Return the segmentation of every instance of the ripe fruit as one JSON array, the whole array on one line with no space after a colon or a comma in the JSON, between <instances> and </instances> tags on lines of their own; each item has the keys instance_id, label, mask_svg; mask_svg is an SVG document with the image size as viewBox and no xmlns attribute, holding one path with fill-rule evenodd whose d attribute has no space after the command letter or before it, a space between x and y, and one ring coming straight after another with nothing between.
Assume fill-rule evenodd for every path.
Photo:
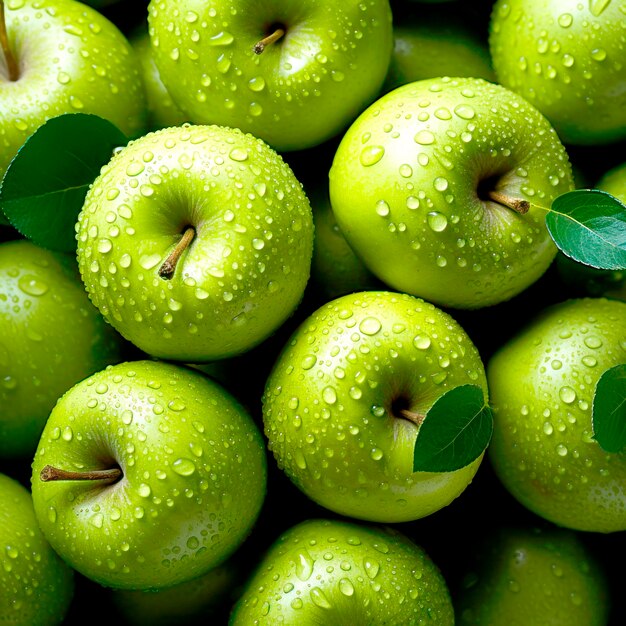
<instances>
[{"instance_id":1,"label":"ripe fruit","mask_svg":"<svg viewBox=\"0 0 626 626\"><path fill-rule=\"evenodd\" d=\"M472 78L422 80L399 88L380 98L355 121L339 144L330 173L330 198L335 217L349 244L372 272L391 288L424 298L443 307L480 308L512 298L537 280L549 267L557 250L545 226L545 210L556 196L574 187L567 153L545 118L516 94L500 86Z\"/></svg>"},{"instance_id":2,"label":"ripe fruit","mask_svg":"<svg viewBox=\"0 0 626 626\"><path fill-rule=\"evenodd\" d=\"M47 119L65 113L79 112L96 114L111 121L130 137L143 133L146 111L145 97L137 60L128 41L115 25L98 12L82 3L71 0L25 0L4 3L11 57L15 62L15 71L11 71L10 64L0 48L0 179L21 144Z\"/></svg>"},{"instance_id":3,"label":"ripe fruit","mask_svg":"<svg viewBox=\"0 0 626 626\"><path fill-rule=\"evenodd\" d=\"M607 369L626 362L626 303L599 298L569 300L547 308L496 352L488 363L487 373L495 420L489 456L498 477L515 498L536 514L564 527L595 532L611 532L626 530L626 460L623 454L606 453L593 438L591 411L596 382Z\"/></svg>"},{"instance_id":4,"label":"ripe fruit","mask_svg":"<svg viewBox=\"0 0 626 626\"><path fill-rule=\"evenodd\" d=\"M376 95L385 77L392 49L392 17L388 0L344 0L340 3L330 0L274 0L263 2L244 0L180 0L174 3L161 0L151 0L148 19L155 60L163 82L175 101L194 123L237 127L262 139L279 151L298 150L320 144L343 130Z\"/></svg>"},{"instance_id":5,"label":"ripe fruit","mask_svg":"<svg viewBox=\"0 0 626 626\"><path fill-rule=\"evenodd\" d=\"M51 548L40 530L34 513L31 495L20 483L6 475L0 474L0 567L0 621L3 625L54 626L62 624L74 594L74 573Z\"/></svg>"},{"instance_id":6,"label":"ripe fruit","mask_svg":"<svg viewBox=\"0 0 626 626\"><path fill-rule=\"evenodd\" d=\"M614 1L544 0L499 0L494 4L490 29L490 49L498 81L503 85L519 93L541 111L553 124L562 140L568 144L598 144L618 141L626 136L626 91L623 87L626 80L626 26L624 22L623 3Z\"/></svg>"},{"instance_id":7,"label":"ripe fruit","mask_svg":"<svg viewBox=\"0 0 626 626\"><path fill-rule=\"evenodd\" d=\"M500 527L471 548L472 561L465 564L466 577L454 601L458 626L527 626L531 624L548 624L552 626L606 626L608 619L607 580L594 554L579 536L571 531L547 526L534 528L520 527Z\"/></svg>"},{"instance_id":8,"label":"ripe fruit","mask_svg":"<svg viewBox=\"0 0 626 626\"><path fill-rule=\"evenodd\" d=\"M151 356L197 363L243 353L267 338L291 315L301 298L309 276L313 239L312 211L301 185L283 159L263 142L234 128L185 125L151 133L129 144L113 157L90 188L78 221L78 257L81 274L91 300L114 327L131 342Z\"/></svg>"},{"instance_id":9,"label":"ripe fruit","mask_svg":"<svg viewBox=\"0 0 626 626\"><path fill-rule=\"evenodd\" d=\"M453 610L446 583L437 567L423 550L398 531L390 528L361 525L335 520L311 519L302 522L284 532L268 550L249 581L231 616L230 626L272 626L279 623L288 626L312 626L320 624L386 624L390 626L415 626L426 622L443 626L454 624Z\"/></svg>"},{"instance_id":10,"label":"ripe fruit","mask_svg":"<svg viewBox=\"0 0 626 626\"><path fill-rule=\"evenodd\" d=\"M191 580L223 562L241 545L254 525L265 496L266 462L263 438L248 414L231 395L197 371L164 362L136 361L109 367L69 389L56 405L47 422L33 463L32 486L35 511L42 530L56 551L76 570L102 585L124 589L158 589Z\"/></svg>"},{"instance_id":11,"label":"ripe fruit","mask_svg":"<svg viewBox=\"0 0 626 626\"><path fill-rule=\"evenodd\" d=\"M388 292L362 292L341 297L319 308L297 329L279 357L268 380L263 398L263 414L266 436L279 466L302 491L320 505L342 515L378 522L403 522L426 516L446 506L466 488L478 469L482 455L463 469L445 473L413 472L413 452L420 424L431 405L449 389L465 384L479 385L487 395L485 372L478 352L462 328L448 315L430 304L407 295Z\"/></svg>"},{"instance_id":12,"label":"ripe fruit","mask_svg":"<svg viewBox=\"0 0 626 626\"><path fill-rule=\"evenodd\" d=\"M48 415L59 397L71 386L91 374L120 359L123 346L121 339L104 320L90 302L85 292L72 257L49 251L24 240L0 243L0 316L1 320L0 345L0 458L31 457L35 450Z\"/></svg>"}]
</instances>

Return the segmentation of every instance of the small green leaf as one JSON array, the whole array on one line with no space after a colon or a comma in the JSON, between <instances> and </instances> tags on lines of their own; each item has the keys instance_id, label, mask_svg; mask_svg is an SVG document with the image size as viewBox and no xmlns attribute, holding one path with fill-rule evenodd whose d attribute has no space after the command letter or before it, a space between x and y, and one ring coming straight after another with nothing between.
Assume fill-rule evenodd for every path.
<instances>
[{"instance_id":1,"label":"small green leaf","mask_svg":"<svg viewBox=\"0 0 626 626\"><path fill-rule=\"evenodd\" d=\"M595 189L580 189L563 194L555 199L546 217L546 225L553 240L562 252L576 261L595 268L613 270L626 269L626 205L609 193Z\"/></svg>"},{"instance_id":2,"label":"small green leaf","mask_svg":"<svg viewBox=\"0 0 626 626\"><path fill-rule=\"evenodd\" d=\"M418 433L414 450L414 471L443 472L454 471L466 466L478 458L487 447L491 438L493 427L493 414L491 408L486 404L482 389L475 385L463 385L449 390L436 401L427 413Z\"/></svg>"},{"instance_id":3,"label":"small green leaf","mask_svg":"<svg viewBox=\"0 0 626 626\"><path fill-rule=\"evenodd\" d=\"M606 370L597 383L592 406L592 417L594 437L605 452L616 453L622 451L626 445L626 363Z\"/></svg>"},{"instance_id":4,"label":"small green leaf","mask_svg":"<svg viewBox=\"0 0 626 626\"><path fill-rule=\"evenodd\" d=\"M0 190L0 206L12 226L29 239L40 246L59 251L72 252L76 247L74 227L88 189L99 173L102 166L109 161L116 147L126 145L128 139L114 124L96 115L77 113L62 115L48 120L28 138L10 164L4 176Z\"/></svg>"}]
</instances>

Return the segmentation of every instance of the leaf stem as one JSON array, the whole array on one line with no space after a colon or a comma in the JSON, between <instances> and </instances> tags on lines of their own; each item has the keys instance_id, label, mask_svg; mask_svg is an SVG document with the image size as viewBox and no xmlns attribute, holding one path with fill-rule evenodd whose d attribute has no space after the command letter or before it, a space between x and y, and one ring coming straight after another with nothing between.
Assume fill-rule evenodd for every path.
<instances>
[{"instance_id":1,"label":"leaf stem","mask_svg":"<svg viewBox=\"0 0 626 626\"><path fill-rule=\"evenodd\" d=\"M5 6L4 0L0 0L0 44L6 63L8 71L9 81L14 82L19 79L19 70L17 62L9 44L7 29L6 25Z\"/></svg>"},{"instance_id":2,"label":"leaf stem","mask_svg":"<svg viewBox=\"0 0 626 626\"><path fill-rule=\"evenodd\" d=\"M40 478L43 482L58 481L73 481L77 480L92 481L101 481L114 482L121 478L123 474L122 470L118 467L102 470L93 470L82 472L70 471L54 467L50 465L46 465L40 472Z\"/></svg>"},{"instance_id":3,"label":"leaf stem","mask_svg":"<svg viewBox=\"0 0 626 626\"><path fill-rule=\"evenodd\" d=\"M170 280L173 276L178 262L183 253L191 243L195 236L195 229L189 225L185 231L181 239L161 266L158 271L160 277L166 280Z\"/></svg>"},{"instance_id":4,"label":"leaf stem","mask_svg":"<svg viewBox=\"0 0 626 626\"><path fill-rule=\"evenodd\" d=\"M264 51L265 47L274 43L285 35L285 30L279 26L274 32L262 39L253 46L253 50L255 54L260 55Z\"/></svg>"},{"instance_id":5,"label":"leaf stem","mask_svg":"<svg viewBox=\"0 0 626 626\"><path fill-rule=\"evenodd\" d=\"M488 192L489 198L493 201L510 209L520 214L526 214L530 208L530 203L526 200L511 197L504 193L494 190Z\"/></svg>"}]
</instances>

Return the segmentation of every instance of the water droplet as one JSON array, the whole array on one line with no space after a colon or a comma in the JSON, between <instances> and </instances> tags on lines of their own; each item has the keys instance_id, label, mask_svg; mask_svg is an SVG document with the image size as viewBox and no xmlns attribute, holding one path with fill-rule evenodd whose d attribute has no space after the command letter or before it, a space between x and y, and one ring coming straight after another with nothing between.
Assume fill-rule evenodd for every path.
<instances>
[{"instance_id":1,"label":"water droplet","mask_svg":"<svg viewBox=\"0 0 626 626\"><path fill-rule=\"evenodd\" d=\"M362 320L359 326L360 331L365 334L369 336L375 335L380 331L382 326L380 321L377 318L369 317Z\"/></svg>"},{"instance_id":2,"label":"water droplet","mask_svg":"<svg viewBox=\"0 0 626 626\"><path fill-rule=\"evenodd\" d=\"M437 211L433 211L428 213L427 218L427 222L430 228L435 232L441 232L445 230L448 224L448 221L445 215Z\"/></svg>"},{"instance_id":3,"label":"water droplet","mask_svg":"<svg viewBox=\"0 0 626 626\"><path fill-rule=\"evenodd\" d=\"M327 609L333 608L328 599L323 592L319 587L313 587L310 592L310 596L313 603L320 608Z\"/></svg>"},{"instance_id":4,"label":"water droplet","mask_svg":"<svg viewBox=\"0 0 626 626\"><path fill-rule=\"evenodd\" d=\"M366 146L362 151L360 157L360 161L363 166L367 167L372 166L379 162L382 158L384 156L385 150L382 146Z\"/></svg>"},{"instance_id":5,"label":"water droplet","mask_svg":"<svg viewBox=\"0 0 626 626\"><path fill-rule=\"evenodd\" d=\"M316 363L317 359L315 355L307 355L302 359L301 364L302 369L307 370L311 369Z\"/></svg>"},{"instance_id":6,"label":"water droplet","mask_svg":"<svg viewBox=\"0 0 626 626\"><path fill-rule=\"evenodd\" d=\"M337 401L337 397L335 389L330 386L328 386L323 389L322 396L323 400L328 404L333 404Z\"/></svg>"},{"instance_id":7,"label":"water droplet","mask_svg":"<svg viewBox=\"0 0 626 626\"><path fill-rule=\"evenodd\" d=\"M573 16L569 13L562 13L558 18L558 23L561 27L565 28L569 28L572 25L573 21Z\"/></svg>"},{"instance_id":8,"label":"water droplet","mask_svg":"<svg viewBox=\"0 0 626 626\"><path fill-rule=\"evenodd\" d=\"M150 486L145 483L141 483L138 489L138 492L140 496L146 498L150 496L151 494L151 490Z\"/></svg>"},{"instance_id":9,"label":"water droplet","mask_svg":"<svg viewBox=\"0 0 626 626\"><path fill-rule=\"evenodd\" d=\"M353 585L350 580L346 578L342 578L339 582L339 589L342 594L348 597L350 597L354 594L355 590Z\"/></svg>"},{"instance_id":10,"label":"water droplet","mask_svg":"<svg viewBox=\"0 0 626 626\"><path fill-rule=\"evenodd\" d=\"M382 459L384 455L383 451L379 448L375 448L371 451L370 455L373 460L378 461Z\"/></svg>"},{"instance_id":11,"label":"water droplet","mask_svg":"<svg viewBox=\"0 0 626 626\"><path fill-rule=\"evenodd\" d=\"M608 6L612 0L589 0L589 10L595 17L599 17L604 11Z\"/></svg>"},{"instance_id":12,"label":"water droplet","mask_svg":"<svg viewBox=\"0 0 626 626\"><path fill-rule=\"evenodd\" d=\"M459 117L463 119L468 120L475 118L475 112L473 108L468 105L462 104L456 106L454 110L455 114Z\"/></svg>"},{"instance_id":13,"label":"water droplet","mask_svg":"<svg viewBox=\"0 0 626 626\"><path fill-rule=\"evenodd\" d=\"M178 474L182 476L188 476L192 475L195 471L196 467L193 461L189 459L185 458L178 458L172 465L172 469Z\"/></svg>"},{"instance_id":14,"label":"water droplet","mask_svg":"<svg viewBox=\"0 0 626 626\"><path fill-rule=\"evenodd\" d=\"M239 148L235 147L230 151L229 156L232 160L239 162L247 161L248 157L248 151L243 148Z\"/></svg>"},{"instance_id":15,"label":"water droplet","mask_svg":"<svg viewBox=\"0 0 626 626\"><path fill-rule=\"evenodd\" d=\"M384 217L388 216L390 212L390 208L387 202L383 200L379 200L376 204L376 212L379 216Z\"/></svg>"},{"instance_id":16,"label":"water droplet","mask_svg":"<svg viewBox=\"0 0 626 626\"><path fill-rule=\"evenodd\" d=\"M585 337L584 342L585 344L588 348L595 349L602 347L603 343L601 339L595 336Z\"/></svg>"},{"instance_id":17,"label":"water droplet","mask_svg":"<svg viewBox=\"0 0 626 626\"><path fill-rule=\"evenodd\" d=\"M311 576L313 572L314 562L312 558L309 553L305 549L298 554L295 570L296 575L300 580L304 582L308 580Z\"/></svg>"},{"instance_id":18,"label":"water droplet","mask_svg":"<svg viewBox=\"0 0 626 626\"><path fill-rule=\"evenodd\" d=\"M576 399L576 392L572 387L568 386L562 386L559 391L559 396L562 401L567 404L573 403Z\"/></svg>"},{"instance_id":19,"label":"water droplet","mask_svg":"<svg viewBox=\"0 0 626 626\"><path fill-rule=\"evenodd\" d=\"M379 562L368 560L370 559L365 559L364 564L364 568L367 574L370 579L374 579L378 575L380 568Z\"/></svg>"},{"instance_id":20,"label":"water droplet","mask_svg":"<svg viewBox=\"0 0 626 626\"><path fill-rule=\"evenodd\" d=\"M418 335L414 338L413 343L417 349L424 350L428 349L431 345L431 339L426 335Z\"/></svg>"},{"instance_id":21,"label":"water droplet","mask_svg":"<svg viewBox=\"0 0 626 626\"><path fill-rule=\"evenodd\" d=\"M446 191L447 190L449 185L448 180L442 177L437 177L434 181L434 186L437 191L442 192Z\"/></svg>"},{"instance_id":22,"label":"water droplet","mask_svg":"<svg viewBox=\"0 0 626 626\"><path fill-rule=\"evenodd\" d=\"M415 135L414 140L417 143L423 145L429 145L435 143L435 136L429 131L425 130L421 130Z\"/></svg>"}]
</instances>

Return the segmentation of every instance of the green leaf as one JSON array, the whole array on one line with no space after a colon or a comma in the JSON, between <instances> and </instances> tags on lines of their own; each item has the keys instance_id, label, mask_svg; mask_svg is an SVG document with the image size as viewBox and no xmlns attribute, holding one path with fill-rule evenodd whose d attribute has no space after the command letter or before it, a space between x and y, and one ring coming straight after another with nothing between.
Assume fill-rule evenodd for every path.
<instances>
[{"instance_id":1,"label":"green leaf","mask_svg":"<svg viewBox=\"0 0 626 626\"><path fill-rule=\"evenodd\" d=\"M546 224L552 238L558 247L564 254L581 263L595 268L613 270L626 269L626 205L609 193L595 189L580 189L563 194L555 199L546 217Z\"/></svg>"},{"instance_id":2,"label":"green leaf","mask_svg":"<svg viewBox=\"0 0 626 626\"><path fill-rule=\"evenodd\" d=\"M622 451L626 445L626 363L606 370L597 383L592 406L592 417L594 437L605 452L616 453Z\"/></svg>"},{"instance_id":3,"label":"green leaf","mask_svg":"<svg viewBox=\"0 0 626 626\"><path fill-rule=\"evenodd\" d=\"M70 252L76 250L75 224L89 186L99 174L101 167L109 161L116 147L126 145L128 139L114 124L96 115L78 113L62 115L48 120L28 138L10 164L4 176L0 190L0 206L12 226L33 242L49 249Z\"/></svg>"},{"instance_id":4,"label":"green leaf","mask_svg":"<svg viewBox=\"0 0 626 626\"><path fill-rule=\"evenodd\" d=\"M436 401L427 413L418 433L414 450L414 471L443 472L454 471L466 466L478 458L487 447L491 438L493 427L493 414L491 408L486 403L482 389L475 385L463 385L449 390Z\"/></svg>"}]
</instances>

